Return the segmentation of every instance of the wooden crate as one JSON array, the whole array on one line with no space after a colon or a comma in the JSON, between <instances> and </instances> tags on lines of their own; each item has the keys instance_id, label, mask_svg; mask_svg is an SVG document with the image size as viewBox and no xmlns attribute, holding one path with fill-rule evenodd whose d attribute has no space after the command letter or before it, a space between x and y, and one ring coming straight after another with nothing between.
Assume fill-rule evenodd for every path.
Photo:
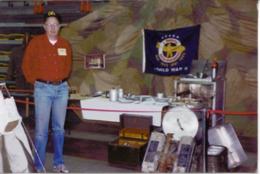
<instances>
[{"instance_id":1,"label":"wooden crate","mask_svg":"<svg viewBox=\"0 0 260 174\"><path fill-rule=\"evenodd\" d=\"M113 165L118 165L123 167L132 168L140 168L140 165L141 166L146 149L150 134L152 125L152 116L148 116L128 114L123 114L121 115L120 116L120 122L121 128L119 132L119 137L115 140L109 143L108 146L108 162Z\"/></svg>"}]
</instances>

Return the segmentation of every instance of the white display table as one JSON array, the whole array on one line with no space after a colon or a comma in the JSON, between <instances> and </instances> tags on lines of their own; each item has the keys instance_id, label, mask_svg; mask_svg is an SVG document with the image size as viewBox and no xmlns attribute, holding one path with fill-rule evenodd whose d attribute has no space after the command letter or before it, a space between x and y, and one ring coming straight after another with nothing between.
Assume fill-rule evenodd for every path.
<instances>
[{"instance_id":1,"label":"white display table","mask_svg":"<svg viewBox=\"0 0 260 174\"><path fill-rule=\"evenodd\" d=\"M151 101L147 102L147 101L143 102L137 101L127 101L127 100L112 102L107 98L101 97L93 97L95 98L91 98L80 100L80 104L82 109L82 115L83 119L92 120L108 121L115 122L119 122L120 120L120 115L124 113L129 114L136 114L144 116L152 116L153 118L153 125L156 126L161 126L162 111L164 107L169 105L166 102L162 103Z\"/></svg>"}]
</instances>

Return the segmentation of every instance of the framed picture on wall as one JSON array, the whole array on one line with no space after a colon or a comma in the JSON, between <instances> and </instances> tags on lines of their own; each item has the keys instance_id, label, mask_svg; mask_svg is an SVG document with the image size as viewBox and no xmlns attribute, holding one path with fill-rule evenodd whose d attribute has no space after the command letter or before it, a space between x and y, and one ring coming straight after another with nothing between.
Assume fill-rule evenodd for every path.
<instances>
[{"instance_id":1,"label":"framed picture on wall","mask_svg":"<svg viewBox=\"0 0 260 174\"><path fill-rule=\"evenodd\" d=\"M84 57L84 68L87 69L104 69L105 67L105 54L99 53L95 53L93 54L89 54Z\"/></svg>"}]
</instances>

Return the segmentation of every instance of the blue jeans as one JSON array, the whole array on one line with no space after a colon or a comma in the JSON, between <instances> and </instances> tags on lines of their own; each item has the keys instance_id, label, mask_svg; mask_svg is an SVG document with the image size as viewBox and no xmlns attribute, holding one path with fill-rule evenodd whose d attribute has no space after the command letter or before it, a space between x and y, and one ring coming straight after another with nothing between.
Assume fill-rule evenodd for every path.
<instances>
[{"instance_id":1,"label":"blue jeans","mask_svg":"<svg viewBox=\"0 0 260 174\"><path fill-rule=\"evenodd\" d=\"M36 169L41 170L43 169L45 163L46 147L48 140L48 135L49 121L51 117L52 121L52 126L51 124L52 132L53 144L54 148L53 165L64 164L63 155L64 133L64 126L66 114L66 109L68 102L68 83L64 82L59 85L53 85L40 82L36 81L34 87L35 85L34 91L35 113L35 145L38 155L35 153L34 158L35 156L35 165Z\"/></svg>"}]
</instances>

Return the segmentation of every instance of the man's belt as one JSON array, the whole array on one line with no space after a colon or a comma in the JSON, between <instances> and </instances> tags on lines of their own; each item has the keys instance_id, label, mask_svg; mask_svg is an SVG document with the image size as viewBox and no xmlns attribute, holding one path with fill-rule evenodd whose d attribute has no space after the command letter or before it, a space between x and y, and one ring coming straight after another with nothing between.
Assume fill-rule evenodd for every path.
<instances>
[{"instance_id":1,"label":"man's belt","mask_svg":"<svg viewBox=\"0 0 260 174\"><path fill-rule=\"evenodd\" d=\"M59 85L66 81L68 80L66 79L64 79L56 81L48 81L40 79L37 79L36 81L48 84L55 85Z\"/></svg>"}]
</instances>

